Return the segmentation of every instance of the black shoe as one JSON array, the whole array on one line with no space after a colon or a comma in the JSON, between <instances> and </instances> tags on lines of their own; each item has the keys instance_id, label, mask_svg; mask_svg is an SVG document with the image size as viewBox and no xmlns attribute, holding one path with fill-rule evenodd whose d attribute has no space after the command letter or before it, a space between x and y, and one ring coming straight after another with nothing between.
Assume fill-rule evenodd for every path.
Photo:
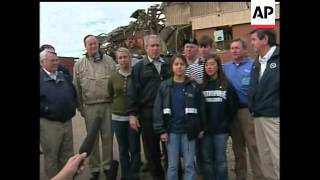
<instances>
[{"instance_id":1,"label":"black shoe","mask_svg":"<svg viewBox=\"0 0 320 180\"><path fill-rule=\"evenodd\" d=\"M92 172L90 176L90 180L98 180L99 178L100 173L98 172Z\"/></svg>"},{"instance_id":2,"label":"black shoe","mask_svg":"<svg viewBox=\"0 0 320 180\"><path fill-rule=\"evenodd\" d=\"M149 171L149 163L147 162L145 163L141 166L141 168L142 172L146 172Z\"/></svg>"},{"instance_id":3,"label":"black shoe","mask_svg":"<svg viewBox=\"0 0 320 180\"><path fill-rule=\"evenodd\" d=\"M106 180L115 180L117 179L117 175L118 171L119 162L115 160L112 160L110 164L110 168L109 170L105 170L104 172L106 177Z\"/></svg>"},{"instance_id":4,"label":"black shoe","mask_svg":"<svg viewBox=\"0 0 320 180\"><path fill-rule=\"evenodd\" d=\"M152 180L165 180L165 178L164 177L154 176L156 177L152 177Z\"/></svg>"}]
</instances>

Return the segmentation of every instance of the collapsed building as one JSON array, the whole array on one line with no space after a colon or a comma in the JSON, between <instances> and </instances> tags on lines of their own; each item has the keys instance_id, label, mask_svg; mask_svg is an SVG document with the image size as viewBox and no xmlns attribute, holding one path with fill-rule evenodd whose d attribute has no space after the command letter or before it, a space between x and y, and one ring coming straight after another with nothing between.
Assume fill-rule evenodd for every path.
<instances>
[{"instance_id":1,"label":"collapsed building","mask_svg":"<svg viewBox=\"0 0 320 180\"><path fill-rule=\"evenodd\" d=\"M191 33L193 37L199 40L202 35L207 35L214 40L215 51L221 58L223 62L231 58L230 54L228 51L232 40L241 37L247 41L248 45L247 51L249 56L254 58L256 55L250 45L250 33L253 29L251 27L251 2L163 2L162 5L164 9L164 13L166 18L166 27L189 24L191 28ZM275 30L277 38L277 43L280 44L280 4L276 2L275 9Z\"/></svg>"},{"instance_id":2,"label":"collapsed building","mask_svg":"<svg viewBox=\"0 0 320 180\"><path fill-rule=\"evenodd\" d=\"M239 37L243 37L250 44L250 39L249 32L252 30L250 26L251 17L250 2L163 2L163 3L150 6L145 13L145 9L139 9L132 13L131 17L137 19L131 22L126 26L121 26L108 33L102 33L97 36L100 42L102 51L113 57L116 49L121 46L126 46L125 42L128 37L134 38L137 42L137 47L143 51L144 48L143 37L148 34L159 34L164 42L161 45L161 54L165 55L178 53L182 53L184 40L192 37L198 40L203 35L207 35L214 40L214 49L224 61L230 58L228 51L232 39ZM275 29L277 37L277 43L280 44L280 5L276 3L276 24ZM253 50L249 45L248 52L249 56L254 57L255 55Z\"/></svg>"},{"instance_id":3,"label":"collapsed building","mask_svg":"<svg viewBox=\"0 0 320 180\"><path fill-rule=\"evenodd\" d=\"M189 24L167 26L165 25L166 19L164 13L164 4L157 4L149 7L146 13L144 9L139 9L132 13L131 18L135 18L137 20L131 22L126 26L121 26L108 33L102 33L96 36L100 43L100 47L103 52L115 58L114 53L117 48L122 46L126 47L125 42L129 37L134 38L137 42L137 47L143 51L144 47L143 37L148 34L159 34L163 41L161 45L161 55L173 54L178 52L182 52L183 40L191 36L191 25Z\"/></svg>"}]
</instances>

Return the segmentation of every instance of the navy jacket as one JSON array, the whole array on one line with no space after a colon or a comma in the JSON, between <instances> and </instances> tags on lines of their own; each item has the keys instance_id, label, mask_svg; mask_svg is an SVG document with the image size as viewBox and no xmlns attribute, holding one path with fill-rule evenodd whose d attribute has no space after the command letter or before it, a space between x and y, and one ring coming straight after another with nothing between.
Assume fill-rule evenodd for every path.
<instances>
[{"instance_id":1,"label":"navy jacket","mask_svg":"<svg viewBox=\"0 0 320 180\"><path fill-rule=\"evenodd\" d=\"M71 81L70 81L68 76L61 71L58 71L57 78L56 80L51 79L47 73L40 67L40 117L43 117L53 121L57 121L64 122L70 120L75 114L77 102L76 104L76 95L75 90Z\"/></svg>"},{"instance_id":2,"label":"navy jacket","mask_svg":"<svg viewBox=\"0 0 320 180\"><path fill-rule=\"evenodd\" d=\"M67 67L63 64L58 64L57 71L62 71L64 74L66 78L68 78L72 83L72 78L73 78L71 74L70 76L70 73Z\"/></svg>"},{"instance_id":3,"label":"navy jacket","mask_svg":"<svg viewBox=\"0 0 320 180\"><path fill-rule=\"evenodd\" d=\"M273 54L268 61L263 75L259 81L260 64L258 60L256 60L252 68L251 74L251 78L249 90L249 109L252 114L253 112L253 117L261 117L259 116L268 117L280 117L280 58L279 54L281 48L277 47Z\"/></svg>"}]
</instances>

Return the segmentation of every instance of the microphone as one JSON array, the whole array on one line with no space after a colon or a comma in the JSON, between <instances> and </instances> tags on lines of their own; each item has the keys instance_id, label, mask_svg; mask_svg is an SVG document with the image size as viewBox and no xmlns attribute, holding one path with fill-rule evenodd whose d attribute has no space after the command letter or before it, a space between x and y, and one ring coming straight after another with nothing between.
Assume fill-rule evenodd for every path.
<instances>
[{"instance_id":1,"label":"microphone","mask_svg":"<svg viewBox=\"0 0 320 180\"><path fill-rule=\"evenodd\" d=\"M97 117L88 129L87 135L79 149L79 154L81 154L85 152L87 153L87 157L89 156L93 148L96 138L98 134L98 132L101 122L101 117Z\"/></svg>"},{"instance_id":2,"label":"microphone","mask_svg":"<svg viewBox=\"0 0 320 180\"><path fill-rule=\"evenodd\" d=\"M85 152L87 153L87 157L90 155L94 145L96 139L98 134L99 128L101 124L102 119L101 117L97 117L88 129L87 135L79 149L79 154L81 154ZM108 179L112 180L116 180L119 163L118 161L114 160L113 159L110 163L110 168L108 171ZM78 169L82 166L84 161L82 161L79 165ZM75 174L74 178L79 174ZM98 111L97 114L100 114Z\"/></svg>"},{"instance_id":3,"label":"microphone","mask_svg":"<svg viewBox=\"0 0 320 180\"><path fill-rule=\"evenodd\" d=\"M84 140L79 149L79 154L81 154L85 152L87 153L87 158L90 155L95 142L96 137L97 139L98 132L101 122L102 119L99 117L97 117L88 129L86 138ZM84 161L84 159L79 165L78 169L83 165ZM76 173L73 178L74 179L78 174ZM97 114L99 114L98 112Z\"/></svg>"}]
</instances>

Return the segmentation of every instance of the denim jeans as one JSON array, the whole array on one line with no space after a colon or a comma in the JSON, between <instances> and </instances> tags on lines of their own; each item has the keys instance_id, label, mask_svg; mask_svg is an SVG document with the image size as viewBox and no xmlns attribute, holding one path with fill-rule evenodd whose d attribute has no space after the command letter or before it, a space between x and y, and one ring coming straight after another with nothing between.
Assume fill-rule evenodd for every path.
<instances>
[{"instance_id":1,"label":"denim jeans","mask_svg":"<svg viewBox=\"0 0 320 180\"><path fill-rule=\"evenodd\" d=\"M128 179L139 178L140 162L141 161L140 156L140 142L139 133L131 129L128 122L126 122L116 121L112 120L112 129L115 133L117 139L119 150L119 154L121 170L121 177L125 179Z\"/></svg>"},{"instance_id":2,"label":"denim jeans","mask_svg":"<svg viewBox=\"0 0 320 180\"><path fill-rule=\"evenodd\" d=\"M227 141L229 135L228 133L222 134L210 134L206 133L202 141L202 146L201 151L202 149L203 163L203 167L204 179L207 180L228 180L228 170L226 153Z\"/></svg>"},{"instance_id":3,"label":"denim jeans","mask_svg":"<svg viewBox=\"0 0 320 180\"><path fill-rule=\"evenodd\" d=\"M179 153L182 152L184 167L184 172L183 179L186 180L195 180L196 178L194 159L195 155L195 140L188 141L187 134L181 134L169 133L169 139L167 143L165 144L167 145L168 161L167 180L178 180L178 166L180 157Z\"/></svg>"}]
</instances>

